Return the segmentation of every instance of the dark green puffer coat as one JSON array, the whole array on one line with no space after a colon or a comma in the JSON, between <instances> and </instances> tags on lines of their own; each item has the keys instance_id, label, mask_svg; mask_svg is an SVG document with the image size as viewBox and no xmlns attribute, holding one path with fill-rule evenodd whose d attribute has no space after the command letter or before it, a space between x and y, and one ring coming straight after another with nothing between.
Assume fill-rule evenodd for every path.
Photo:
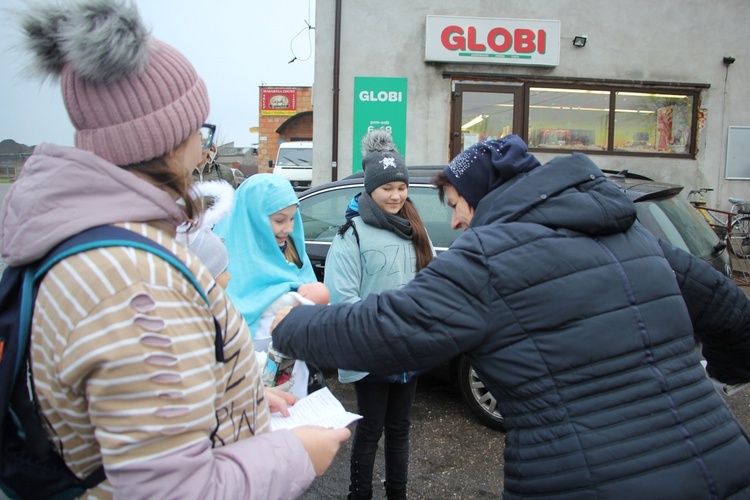
<instances>
[{"instance_id":1,"label":"dark green puffer coat","mask_svg":"<svg viewBox=\"0 0 750 500\"><path fill-rule=\"evenodd\" d=\"M500 186L481 201L468 231L406 286L351 305L294 308L272 334L276 348L319 366L367 370L378 374L426 369L464 353L501 406L506 428L504 498L514 498L750 498L750 443L699 363L691 316L713 374L738 381L750 381L750 306L732 282L686 253L667 246L668 262L658 241L636 221L635 207L584 154L558 158ZM703 306L717 294L728 299L724 309ZM718 316L732 310L731 320Z\"/></svg>"}]
</instances>

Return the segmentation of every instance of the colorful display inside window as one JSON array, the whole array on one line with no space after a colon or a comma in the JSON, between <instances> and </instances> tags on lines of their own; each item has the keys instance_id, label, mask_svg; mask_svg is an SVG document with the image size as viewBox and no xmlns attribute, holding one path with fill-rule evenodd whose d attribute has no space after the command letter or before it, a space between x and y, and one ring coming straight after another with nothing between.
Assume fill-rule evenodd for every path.
<instances>
[{"instance_id":1,"label":"colorful display inside window","mask_svg":"<svg viewBox=\"0 0 750 500\"><path fill-rule=\"evenodd\" d=\"M609 104L609 91L591 91L571 89L531 88L529 92L529 147L548 148L562 148L592 150L606 150L608 138Z\"/></svg>"},{"instance_id":2,"label":"colorful display inside window","mask_svg":"<svg viewBox=\"0 0 750 500\"><path fill-rule=\"evenodd\" d=\"M641 152L661 154L685 154L690 152L694 97L688 95L596 90L546 88L531 88L529 92L529 123L528 142L530 148ZM614 109L610 104L614 93ZM614 134L610 150L610 134ZM613 112L615 120L610 120Z\"/></svg>"}]
</instances>

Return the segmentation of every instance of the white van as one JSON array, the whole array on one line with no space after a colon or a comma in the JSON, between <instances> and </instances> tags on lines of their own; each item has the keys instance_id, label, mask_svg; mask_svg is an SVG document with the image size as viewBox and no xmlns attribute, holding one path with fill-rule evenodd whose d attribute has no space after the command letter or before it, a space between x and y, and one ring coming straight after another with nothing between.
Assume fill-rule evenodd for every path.
<instances>
[{"instance_id":1,"label":"white van","mask_svg":"<svg viewBox=\"0 0 750 500\"><path fill-rule=\"evenodd\" d=\"M289 180L296 191L302 191L311 187L313 167L312 164L313 142L293 142L285 142L280 144L275 165L273 169L273 174L281 176Z\"/></svg>"}]
</instances>

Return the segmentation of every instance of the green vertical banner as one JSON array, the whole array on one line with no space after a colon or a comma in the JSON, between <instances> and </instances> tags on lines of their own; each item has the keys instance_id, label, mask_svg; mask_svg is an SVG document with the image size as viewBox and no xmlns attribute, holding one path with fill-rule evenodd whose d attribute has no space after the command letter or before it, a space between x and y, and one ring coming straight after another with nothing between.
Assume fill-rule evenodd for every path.
<instances>
[{"instance_id":1,"label":"green vertical banner","mask_svg":"<svg viewBox=\"0 0 750 500\"><path fill-rule=\"evenodd\" d=\"M407 78L385 77L355 77L354 85L353 128L353 172L357 172L362 170L361 140L364 135L375 129L384 129L391 133L398 150L406 159L408 165L406 154Z\"/></svg>"}]
</instances>

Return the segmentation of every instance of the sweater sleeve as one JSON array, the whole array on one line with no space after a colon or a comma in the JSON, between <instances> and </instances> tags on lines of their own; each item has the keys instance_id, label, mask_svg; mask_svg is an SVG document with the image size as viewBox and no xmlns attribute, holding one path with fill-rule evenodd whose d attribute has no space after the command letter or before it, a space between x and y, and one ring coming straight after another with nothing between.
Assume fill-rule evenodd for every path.
<instances>
[{"instance_id":1,"label":"sweater sleeve","mask_svg":"<svg viewBox=\"0 0 750 500\"><path fill-rule=\"evenodd\" d=\"M222 397L222 383L219 379L213 339L214 331L211 316L202 308L175 290L139 283L128 287L102 300L72 331L60 358L58 378L64 386L87 398L87 423L95 429L105 469L114 469L132 462L148 459L210 439L221 411L217 411L217 400ZM242 370L252 369L252 361L243 350L236 358Z\"/></svg>"},{"instance_id":2,"label":"sweater sleeve","mask_svg":"<svg viewBox=\"0 0 750 500\"><path fill-rule=\"evenodd\" d=\"M460 238L462 242L434 260L413 279L403 287L372 295L355 304L294 308L273 331L273 341L282 351L320 367L362 370L378 375L425 370L482 345L490 332L511 321L500 303L489 313L493 295L487 263L475 235L467 233Z\"/></svg>"},{"instance_id":3,"label":"sweater sleeve","mask_svg":"<svg viewBox=\"0 0 750 500\"><path fill-rule=\"evenodd\" d=\"M180 272L148 252L116 247L91 251L68 258L50 271L40 288L34 319L35 386L45 415L62 443L66 462L80 476L102 462L110 482L97 489L112 490L115 497L140 498L288 498L298 495L315 478L312 464L299 439L291 433L270 433L266 396L247 326L219 286L209 289L210 312L194 287ZM217 361L215 321L221 325L224 361Z\"/></svg>"},{"instance_id":4,"label":"sweater sleeve","mask_svg":"<svg viewBox=\"0 0 750 500\"><path fill-rule=\"evenodd\" d=\"M254 413L261 409L249 407L242 417L249 422L237 421L238 430L245 426L251 427L256 434L239 440L222 438L223 446L212 446L212 434L223 415L229 415L229 409L214 406L222 397L223 382L217 382L215 354L211 337L212 325L206 321L183 321L178 318L199 318L202 314L191 304L184 302L176 315L159 306L179 302L179 294L168 290L145 289L139 293L131 289L126 294L144 297L145 292L154 298L157 305L149 314L152 323L142 325L170 339L173 347L168 352L138 342L135 354L128 342L130 329L113 316L108 323L116 325L106 331L118 349L89 356L91 364L83 363L89 403L89 419L96 428L107 475L116 497L139 498L293 498L302 493L311 483L315 476L312 463L300 440L290 432L261 433ZM251 379L259 373L246 363L253 361L240 354L234 359L238 370ZM100 304L103 311L112 311L120 301L115 297ZM263 390L259 380L244 386L254 400L256 388ZM81 377L69 359L67 374ZM158 319L163 319L163 328L157 328Z\"/></svg>"},{"instance_id":5,"label":"sweater sleeve","mask_svg":"<svg viewBox=\"0 0 750 500\"><path fill-rule=\"evenodd\" d=\"M702 260L665 242L660 240L663 251L673 270L692 321L695 335L702 344L702 352L708 364L707 371L714 378L724 383L735 384L750 381L750 301L733 281L715 270Z\"/></svg>"},{"instance_id":6,"label":"sweater sleeve","mask_svg":"<svg viewBox=\"0 0 750 500\"><path fill-rule=\"evenodd\" d=\"M298 497L310 486L315 477L315 472L311 461L301 442L291 431L283 430L268 433L211 450L208 439L187 448L113 470L107 470L107 476L115 491L115 497L134 499L143 498L207 498L256 499L285 499Z\"/></svg>"}]
</instances>

